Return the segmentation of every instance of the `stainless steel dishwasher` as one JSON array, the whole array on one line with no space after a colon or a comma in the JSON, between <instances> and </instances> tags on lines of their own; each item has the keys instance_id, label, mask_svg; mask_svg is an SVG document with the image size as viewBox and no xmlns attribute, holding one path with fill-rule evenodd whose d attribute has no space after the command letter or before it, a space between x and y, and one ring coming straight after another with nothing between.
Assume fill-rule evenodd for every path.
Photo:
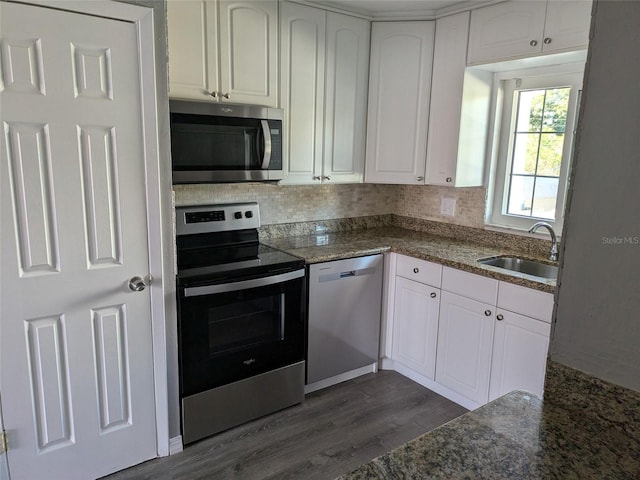
<instances>
[{"instance_id":1,"label":"stainless steel dishwasher","mask_svg":"<svg viewBox=\"0 0 640 480\"><path fill-rule=\"evenodd\" d=\"M307 384L312 384L371 364L378 361L383 273L383 254L368 256L310 265L309 271L309 322L308 345Z\"/></svg>"}]
</instances>

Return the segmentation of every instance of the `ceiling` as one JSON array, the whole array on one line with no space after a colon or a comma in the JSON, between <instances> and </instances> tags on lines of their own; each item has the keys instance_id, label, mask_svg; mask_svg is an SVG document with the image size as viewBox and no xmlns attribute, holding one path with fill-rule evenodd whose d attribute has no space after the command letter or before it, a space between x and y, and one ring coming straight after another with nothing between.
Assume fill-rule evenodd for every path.
<instances>
[{"instance_id":1,"label":"ceiling","mask_svg":"<svg viewBox=\"0 0 640 480\"><path fill-rule=\"evenodd\" d=\"M421 17L435 17L492 3L496 3L496 0L312 0L308 3L314 3L347 11L374 18L398 18Z\"/></svg>"}]
</instances>

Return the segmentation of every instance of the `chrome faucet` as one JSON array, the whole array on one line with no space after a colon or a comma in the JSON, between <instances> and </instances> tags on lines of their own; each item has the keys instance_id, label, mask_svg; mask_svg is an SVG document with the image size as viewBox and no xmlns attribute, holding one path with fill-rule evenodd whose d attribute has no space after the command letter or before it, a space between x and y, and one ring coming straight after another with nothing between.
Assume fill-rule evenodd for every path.
<instances>
[{"instance_id":1,"label":"chrome faucet","mask_svg":"<svg viewBox=\"0 0 640 480\"><path fill-rule=\"evenodd\" d=\"M551 225L545 222L537 222L529 229L529 233L535 233L539 227L544 227L548 230L551 237L552 245L549 258L552 261L558 261L558 247L556 234Z\"/></svg>"}]
</instances>

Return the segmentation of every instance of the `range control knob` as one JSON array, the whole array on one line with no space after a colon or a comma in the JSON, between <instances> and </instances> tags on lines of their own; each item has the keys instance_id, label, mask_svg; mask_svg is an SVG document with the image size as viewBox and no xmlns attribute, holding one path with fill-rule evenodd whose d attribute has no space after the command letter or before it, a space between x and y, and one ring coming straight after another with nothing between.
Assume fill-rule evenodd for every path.
<instances>
[{"instance_id":1,"label":"range control knob","mask_svg":"<svg viewBox=\"0 0 640 480\"><path fill-rule=\"evenodd\" d=\"M234 213L234 218L237 219L242 219L243 215L242 212L238 211Z\"/></svg>"},{"instance_id":2,"label":"range control knob","mask_svg":"<svg viewBox=\"0 0 640 480\"><path fill-rule=\"evenodd\" d=\"M246 211L245 213L245 217L248 218L252 218L253 216L253 212L251 211Z\"/></svg>"}]
</instances>

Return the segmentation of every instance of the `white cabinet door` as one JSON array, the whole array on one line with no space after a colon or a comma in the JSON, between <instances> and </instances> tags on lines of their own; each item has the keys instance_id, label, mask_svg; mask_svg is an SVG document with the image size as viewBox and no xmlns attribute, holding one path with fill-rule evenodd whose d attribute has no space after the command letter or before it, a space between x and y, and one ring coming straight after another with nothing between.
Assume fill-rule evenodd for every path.
<instances>
[{"instance_id":1,"label":"white cabinet door","mask_svg":"<svg viewBox=\"0 0 640 480\"><path fill-rule=\"evenodd\" d=\"M488 397L495 307L442 290L441 297L437 348L436 381L471 400L480 404L487 403Z\"/></svg>"},{"instance_id":2,"label":"white cabinet door","mask_svg":"<svg viewBox=\"0 0 640 480\"><path fill-rule=\"evenodd\" d=\"M546 19L543 42L543 52L549 52L578 48L586 48L588 44L590 25L592 4L592 0L556 0L547 2Z\"/></svg>"},{"instance_id":3,"label":"white cabinet door","mask_svg":"<svg viewBox=\"0 0 640 480\"><path fill-rule=\"evenodd\" d=\"M362 181L364 169L364 152L368 71L369 21L284 1L280 10L281 58L281 100L285 115L285 144L284 153L286 174L282 184L353 183Z\"/></svg>"},{"instance_id":4,"label":"white cabinet door","mask_svg":"<svg viewBox=\"0 0 640 480\"><path fill-rule=\"evenodd\" d=\"M257 1L169 0L167 4L170 96L174 98L184 98L205 101L255 104L276 107L278 103L278 3L274 0Z\"/></svg>"},{"instance_id":5,"label":"white cabinet door","mask_svg":"<svg viewBox=\"0 0 640 480\"><path fill-rule=\"evenodd\" d=\"M326 85L325 106L323 180L333 183L354 183L363 181L365 147L370 25L368 21L359 18L328 12L326 27Z\"/></svg>"},{"instance_id":6,"label":"white cabinet door","mask_svg":"<svg viewBox=\"0 0 640 480\"><path fill-rule=\"evenodd\" d=\"M173 0L167 2L168 42L170 97L177 98L197 99L203 101L217 101L210 93L218 91L217 28L217 6L214 0L197 0L179 1Z\"/></svg>"},{"instance_id":7,"label":"white cabinet door","mask_svg":"<svg viewBox=\"0 0 640 480\"><path fill-rule=\"evenodd\" d=\"M542 397L550 332L550 324L528 317L504 310L498 310L494 336L489 398L490 401L514 390L525 390Z\"/></svg>"},{"instance_id":8,"label":"white cabinet door","mask_svg":"<svg viewBox=\"0 0 640 480\"><path fill-rule=\"evenodd\" d=\"M284 148L285 178L282 183L300 184L321 182L323 150L323 122L326 13L322 10L285 1L281 5L281 19L280 23L281 43L281 103L285 116Z\"/></svg>"},{"instance_id":9,"label":"white cabinet door","mask_svg":"<svg viewBox=\"0 0 640 480\"><path fill-rule=\"evenodd\" d=\"M250 1L240 1L222 0L220 4L219 33L220 37L220 65L221 79L220 83L222 100L234 103L245 103L276 107L278 103L278 3L274 0Z\"/></svg>"},{"instance_id":10,"label":"white cabinet door","mask_svg":"<svg viewBox=\"0 0 640 480\"><path fill-rule=\"evenodd\" d=\"M468 64L486 63L510 58L523 57L559 51L575 50L587 48L592 0L553 0L548 2L540 1L511 1L474 10L471 14L471 18L468 57Z\"/></svg>"},{"instance_id":11,"label":"white cabinet door","mask_svg":"<svg viewBox=\"0 0 640 480\"><path fill-rule=\"evenodd\" d=\"M427 154L426 183L434 185L456 185L457 180L456 175L458 159L458 147L462 110L469 22L469 11L460 14L439 19L436 24L435 44ZM475 185L466 184L463 186L475 186L482 185L482 164L479 164ZM484 148L479 154L484 157Z\"/></svg>"},{"instance_id":12,"label":"white cabinet door","mask_svg":"<svg viewBox=\"0 0 640 480\"><path fill-rule=\"evenodd\" d=\"M395 300L393 326L393 343L392 358L433 381L435 377L436 351L438 326L440 289L416 282L400 277L396 277Z\"/></svg>"},{"instance_id":13,"label":"white cabinet door","mask_svg":"<svg viewBox=\"0 0 640 480\"><path fill-rule=\"evenodd\" d=\"M374 22L372 26L368 115L366 151L365 181L372 183L407 184L424 184L430 94L433 52L434 22Z\"/></svg>"},{"instance_id":14,"label":"white cabinet door","mask_svg":"<svg viewBox=\"0 0 640 480\"><path fill-rule=\"evenodd\" d=\"M542 33L544 29L546 2L542 1L512 1L473 10L471 16L468 57L468 64L489 62L511 57L524 56L541 53L543 43Z\"/></svg>"}]
</instances>

